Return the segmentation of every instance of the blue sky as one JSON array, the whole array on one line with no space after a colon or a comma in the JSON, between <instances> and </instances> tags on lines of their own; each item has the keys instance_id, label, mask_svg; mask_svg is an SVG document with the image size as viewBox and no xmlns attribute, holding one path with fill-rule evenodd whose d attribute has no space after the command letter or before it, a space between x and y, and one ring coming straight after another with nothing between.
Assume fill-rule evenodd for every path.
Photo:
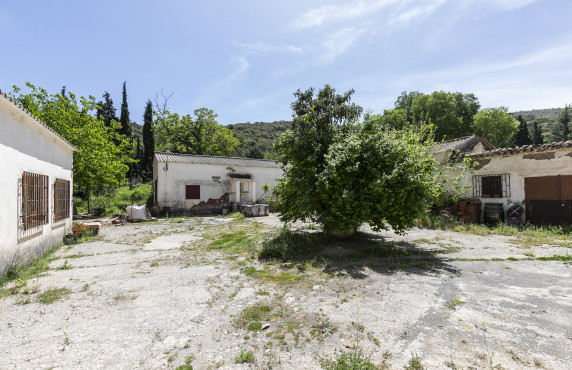
<instances>
[{"instance_id":1,"label":"blue sky","mask_svg":"<svg viewBox=\"0 0 572 370\"><path fill-rule=\"evenodd\" d=\"M162 91L173 95L169 101L170 111L187 114L200 107L213 108L222 124L291 119L290 105L295 91L330 84L341 92L355 88L354 102L377 113L392 107L397 96L403 91L457 91L476 94L483 107L507 106L511 110L558 107L572 102L572 0L432 0L306 1L230 0L192 1L188 0L136 1L60 1L30 0L26 1L5 1L0 4L1 57L0 62L0 89L7 92L14 84L21 86L27 81L57 93L63 85L78 95L95 95L99 100L104 91L109 91L119 111L122 83L126 80L131 119L141 123L145 103Z\"/></svg>"}]
</instances>

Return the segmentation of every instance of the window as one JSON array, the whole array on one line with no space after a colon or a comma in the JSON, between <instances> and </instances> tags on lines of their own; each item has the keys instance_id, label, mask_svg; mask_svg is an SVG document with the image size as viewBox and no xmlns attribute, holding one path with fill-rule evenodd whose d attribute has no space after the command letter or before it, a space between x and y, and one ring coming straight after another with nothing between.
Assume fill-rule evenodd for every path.
<instances>
[{"instance_id":1,"label":"window","mask_svg":"<svg viewBox=\"0 0 572 370\"><path fill-rule=\"evenodd\" d=\"M186 185L186 199L200 199L200 185Z\"/></svg>"},{"instance_id":2,"label":"window","mask_svg":"<svg viewBox=\"0 0 572 370\"><path fill-rule=\"evenodd\" d=\"M26 230L40 226L48 223L48 176L27 172L23 172L22 177L22 208L21 212L22 222L22 228Z\"/></svg>"},{"instance_id":3,"label":"window","mask_svg":"<svg viewBox=\"0 0 572 370\"><path fill-rule=\"evenodd\" d=\"M70 215L70 181L58 179L55 180L54 187L54 222L67 219Z\"/></svg>"},{"instance_id":4,"label":"window","mask_svg":"<svg viewBox=\"0 0 572 370\"><path fill-rule=\"evenodd\" d=\"M500 175L479 175L473 177L473 196L477 197L490 198L497 198L510 197L510 174L502 174Z\"/></svg>"},{"instance_id":5,"label":"window","mask_svg":"<svg viewBox=\"0 0 572 370\"><path fill-rule=\"evenodd\" d=\"M248 183L242 182L240 182L240 193L248 193L249 191Z\"/></svg>"}]
</instances>

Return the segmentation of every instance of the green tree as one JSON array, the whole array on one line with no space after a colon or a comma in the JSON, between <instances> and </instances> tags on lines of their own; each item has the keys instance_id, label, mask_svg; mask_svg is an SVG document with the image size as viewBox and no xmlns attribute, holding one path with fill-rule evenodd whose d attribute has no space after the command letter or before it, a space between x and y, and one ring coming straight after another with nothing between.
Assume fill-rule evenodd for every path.
<instances>
[{"instance_id":1,"label":"green tree","mask_svg":"<svg viewBox=\"0 0 572 370\"><path fill-rule=\"evenodd\" d=\"M116 109L114 108L113 101L110 96L110 95L107 91L102 96L103 100L99 102L97 107L96 114L96 118L104 121L105 125L109 127L112 125L112 121L118 122L119 120L116 115Z\"/></svg>"},{"instance_id":2,"label":"green tree","mask_svg":"<svg viewBox=\"0 0 572 370\"><path fill-rule=\"evenodd\" d=\"M518 131L518 121L515 120L513 116L508 113L508 109L505 107L500 107L498 108L489 108L483 109L476 114L474 120L475 134L485 137L494 145L498 147L506 147L510 146L510 138Z\"/></svg>"},{"instance_id":3,"label":"green tree","mask_svg":"<svg viewBox=\"0 0 572 370\"><path fill-rule=\"evenodd\" d=\"M74 93L68 93L65 97L61 94L48 94L46 90L28 83L26 85L31 91L25 95L16 85L11 94L19 103L80 150L74 153L74 188L82 193L85 199L89 202L91 194L99 194L108 189L118 187L124 182L127 165L131 160L128 155L130 146L129 140L116 133L117 123L112 122L109 128L102 119L98 119L93 115L98 106L92 96L88 98L81 97L78 102Z\"/></svg>"},{"instance_id":4,"label":"green tree","mask_svg":"<svg viewBox=\"0 0 572 370\"><path fill-rule=\"evenodd\" d=\"M426 133L409 130L392 130L382 126L378 120L369 120L362 124L357 123L363 109L351 102L352 90L342 95L336 94L334 89L327 85L315 95L313 89L295 92L296 100L292 105L294 119L291 128L282 135L276 147L279 160L283 165L284 177L272 191L276 198L274 205L279 212L282 221L311 220L322 225L327 232L338 231L349 234L362 224L367 223L375 230L387 229L390 225L398 234L414 225L415 219L424 211L427 200L441 193L442 189L436 180L436 164L429 154L428 147L421 143Z\"/></svg>"},{"instance_id":5,"label":"green tree","mask_svg":"<svg viewBox=\"0 0 572 370\"><path fill-rule=\"evenodd\" d=\"M527 124L524 118L520 113L516 118L519 123L518 128L518 130L515 135L513 139L514 144L517 146L529 145L533 143L529 135Z\"/></svg>"},{"instance_id":6,"label":"green tree","mask_svg":"<svg viewBox=\"0 0 572 370\"><path fill-rule=\"evenodd\" d=\"M424 94L416 91L411 93L404 92L398 97L395 103L396 109L405 111L407 123L407 127L413 127L424 126L430 123L434 128L434 132L435 140L439 141L451 139L473 134L473 117L478 112L480 105L475 95L471 94L465 94L458 92L453 93L441 91L436 91L430 94ZM392 120L402 122L401 116L396 117L394 114ZM401 123L397 127L405 127ZM403 115L399 111L398 115Z\"/></svg>"},{"instance_id":7,"label":"green tree","mask_svg":"<svg viewBox=\"0 0 572 370\"><path fill-rule=\"evenodd\" d=\"M130 122L128 106L127 99L126 86L126 82L123 83L122 100L120 115L120 119L119 120L121 124L120 133L121 134L126 137L131 137L132 133Z\"/></svg>"},{"instance_id":8,"label":"green tree","mask_svg":"<svg viewBox=\"0 0 572 370\"><path fill-rule=\"evenodd\" d=\"M558 141L566 141L572 138L570 132L570 126L571 118L570 109L569 105L565 104L565 108L560 111L558 122L559 123L558 130Z\"/></svg>"},{"instance_id":9,"label":"green tree","mask_svg":"<svg viewBox=\"0 0 572 370\"><path fill-rule=\"evenodd\" d=\"M414 126L408 121L407 114L407 109L396 108L389 110L384 110L383 115L373 115L366 113L363 121L376 121L378 125L387 128L394 129L398 129L411 128Z\"/></svg>"},{"instance_id":10,"label":"green tree","mask_svg":"<svg viewBox=\"0 0 572 370\"><path fill-rule=\"evenodd\" d=\"M235 138L230 130L219 124L216 120L217 115L212 110L205 108L199 108L194 111L195 119L188 115L180 117L177 113L171 113L167 110L163 110L157 114L154 124L157 137L157 145L160 150L164 150L168 149L174 152L191 154L208 155L231 156L236 154L236 148L239 144L239 140Z\"/></svg>"},{"instance_id":11,"label":"green tree","mask_svg":"<svg viewBox=\"0 0 572 370\"><path fill-rule=\"evenodd\" d=\"M255 146L252 146L246 153L246 157L249 158L262 159L264 158L264 154L259 147Z\"/></svg>"},{"instance_id":12,"label":"green tree","mask_svg":"<svg viewBox=\"0 0 572 370\"><path fill-rule=\"evenodd\" d=\"M143 135L143 155L141 161L141 172L145 182L151 179L153 170L152 171L153 160L155 148L155 141L153 127L153 113L152 104L149 99L145 108L144 114Z\"/></svg>"},{"instance_id":13,"label":"green tree","mask_svg":"<svg viewBox=\"0 0 572 370\"><path fill-rule=\"evenodd\" d=\"M533 144L541 144L544 142L544 138L543 136L541 127L537 121L535 120L533 123Z\"/></svg>"}]
</instances>

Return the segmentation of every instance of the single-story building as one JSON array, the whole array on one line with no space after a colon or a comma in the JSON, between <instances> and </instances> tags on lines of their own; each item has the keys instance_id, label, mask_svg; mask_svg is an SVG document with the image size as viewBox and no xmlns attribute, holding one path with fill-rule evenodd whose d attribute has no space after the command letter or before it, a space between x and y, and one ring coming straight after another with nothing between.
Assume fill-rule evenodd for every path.
<instances>
[{"instance_id":1,"label":"single-story building","mask_svg":"<svg viewBox=\"0 0 572 370\"><path fill-rule=\"evenodd\" d=\"M522 215L523 221L535 224L572 224L572 141L537 145L528 145L511 148L496 149L474 153L466 153L459 152L453 155L453 160L461 158L464 154L468 154L471 160L478 164L473 168L474 173L465 175L461 183L470 187L467 196L480 199L483 210L494 205L502 208L506 212L510 206L521 205L526 212Z\"/></svg>"},{"instance_id":2,"label":"single-story building","mask_svg":"<svg viewBox=\"0 0 572 370\"><path fill-rule=\"evenodd\" d=\"M0 191L3 195L0 210L0 275L5 274L10 268L26 262L42 254L50 248L62 242L63 236L71 229L72 219L71 207L72 191L73 152L77 150L74 146L30 113L4 93L0 92L0 169L2 174L0 178Z\"/></svg>"},{"instance_id":3,"label":"single-story building","mask_svg":"<svg viewBox=\"0 0 572 370\"><path fill-rule=\"evenodd\" d=\"M162 214L179 215L190 215L220 213L225 209L237 210L239 204L247 204L264 203L270 195L271 190L283 176L281 165L277 162L270 160L246 158L184 154L165 152L155 152L153 167L153 186L154 208Z\"/></svg>"}]
</instances>

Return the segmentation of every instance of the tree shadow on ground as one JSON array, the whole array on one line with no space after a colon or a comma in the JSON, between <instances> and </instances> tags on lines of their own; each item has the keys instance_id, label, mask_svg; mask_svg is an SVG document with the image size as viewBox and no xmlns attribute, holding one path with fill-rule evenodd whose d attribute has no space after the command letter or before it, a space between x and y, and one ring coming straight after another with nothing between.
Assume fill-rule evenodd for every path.
<instances>
[{"instance_id":1,"label":"tree shadow on ground","mask_svg":"<svg viewBox=\"0 0 572 370\"><path fill-rule=\"evenodd\" d=\"M301 231L292 231L284 229L276 235L265 241L259 254L259 259L263 261L282 261L282 268L297 268L301 270L305 269L308 264L321 269L324 273L361 279L366 278L366 268L382 274L393 274L400 271L421 275L440 273L447 273L458 274L459 270L450 264L447 258L438 252L424 249L413 243L388 241L381 236L373 233L360 232L349 238L336 238L315 232Z\"/></svg>"}]
</instances>

